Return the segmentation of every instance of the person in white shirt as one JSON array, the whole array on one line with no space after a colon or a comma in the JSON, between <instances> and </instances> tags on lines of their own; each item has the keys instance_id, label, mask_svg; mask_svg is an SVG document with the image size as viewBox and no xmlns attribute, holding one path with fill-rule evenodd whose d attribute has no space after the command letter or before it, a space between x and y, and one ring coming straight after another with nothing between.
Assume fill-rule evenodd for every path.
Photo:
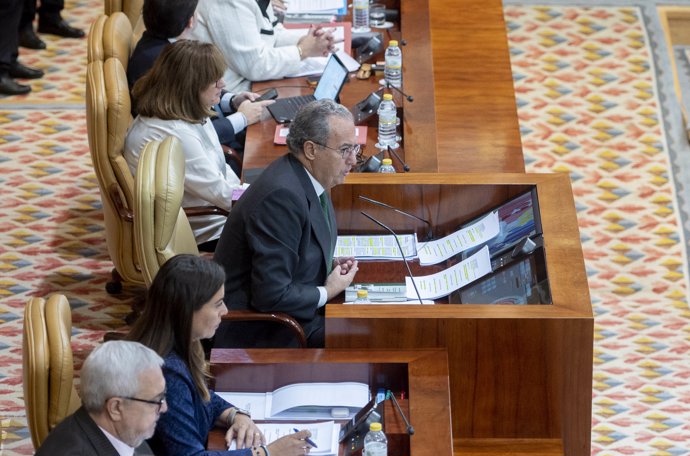
<instances>
[{"instance_id":1,"label":"person in white shirt","mask_svg":"<svg viewBox=\"0 0 690 456\"><path fill-rule=\"evenodd\" d=\"M296 72L300 67L301 60L310 57L322 57L335 50L332 32L322 28L312 26L305 35L304 30L288 30L277 22L270 0L199 0L197 11L197 22L191 33L192 38L216 44L225 57L228 67L224 77L229 91L234 92L249 90L250 82L284 78Z\"/></svg>"},{"instance_id":2,"label":"person in white shirt","mask_svg":"<svg viewBox=\"0 0 690 456\"><path fill-rule=\"evenodd\" d=\"M126 135L124 156L131 170L135 175L141 150L152 140L161 140L168 136L175 136L180 140L185 158L185 177L183 207L202 206L216 206L229 211L231 207L233 191L241 187L240 179L226 163L221 145L209 118L213 113L212 106L218 103L221 92L225 85L222 77L226 67L223 57L213 44L187 40L180 40L165 48L149 72L139 79L132 89L138 114ZM190 216L190 223L200 250L213 251L226 219L223 215Z\"/></svg>"},{"instance_id":3,"label":"person in white shirt","mask_svg":"<svg viewBox=\"0 0 690 456\"><path fill-rule=\"evenodd\" d=\"M109 341L95 348L86 359L81 370L80 394L83 405L74 414L67 417L53 429L37 451L36 456L76 455L91 456L127 456L153 454L145 441L153 435L160 415L167 411L165 379L162 372L163 360L156 352L138 342L126 341Z\"/></svg>"}]
</instances>

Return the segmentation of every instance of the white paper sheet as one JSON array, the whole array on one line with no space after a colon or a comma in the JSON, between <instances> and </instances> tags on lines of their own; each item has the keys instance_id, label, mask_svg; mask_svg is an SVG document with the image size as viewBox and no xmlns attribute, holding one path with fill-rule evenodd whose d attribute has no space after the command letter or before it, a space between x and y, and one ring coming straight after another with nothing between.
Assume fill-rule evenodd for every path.
<instances>
[{"instance_id":1,"label":"white paper sheet","mask_svg":"<svg viewBox=\"0 0 690 456\"><path fill-rule=\"evenodd\" d=\"M394 237L391 235L362 235L358 236L338 236L334 257L354 257L357 259L379 259L402 260L402 256ZM402 247L405 257L409 260L417 257L416 248L416 240L414 234L406 234L404 235L399 235L398 239Z\"/></svg>"},{"instance_id":2,"label":"white paper sheet","mask_svg":"<svg viewBox=\"0 0 690 456\"><path fill-rule=\"evenodd\" d=\"M313 423L286 422L276 423L255 423L264 435L269 444L282 437L295 433L294 429L303 430L307 429L312 433L310 438L318 447L310 449L309 454L323 456L337 455L339 446L339 435L341 426L333 421L325 421L327 422ZM229 450L236 450L236 441L233 441Z\"/></svg>"},{"instance_id":3,"label":"white paper sheet","mask_svg":"<svg viewBox=\"0 0 690 456\"><path fill-rule=\"evenodd\" d=\"M318 13L326 11L335 11L346 6L346 2L343 0L286 0L287 7L286 14L309 13Z\"/></svg>"},{"instance_id":4,"label":"white paper sheet","mask_svg":"<svg viewBox=\"0 0 690 456\"><path fill-rule=\"evenodd\" d=\"M463 251L481 244L497 236L500 231L500 226L498 217L498 213L494 211L475 223L440 239L426 242L417 242L417 249L420 265L430 265L442 262Z\"/></svg>"},{"instance_id":5,"label":"white paper sheet","mask_svg":"<svg viewBox=\"0 0 690 456\"><path fill-rule=\"evenodd\" d=\"M443 271L431 275L425 276L415 277L414 280L422 299L435 299L446 296L458 289L491 272L491 264L488 247L486 245L478 252L461 262ZM406 294L408 299L415 299L417 298L411 277L406 277Z\"/></svg>"}]
</instances>

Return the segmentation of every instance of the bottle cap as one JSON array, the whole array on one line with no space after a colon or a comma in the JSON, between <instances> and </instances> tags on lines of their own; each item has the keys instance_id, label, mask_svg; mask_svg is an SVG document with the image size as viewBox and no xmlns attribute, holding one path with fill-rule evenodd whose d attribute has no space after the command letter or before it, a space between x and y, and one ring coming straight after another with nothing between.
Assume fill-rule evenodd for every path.
<instances>
[{"instance_id":1,"label":"bottle cap","mask_svg":"<svg viewBox=\"0 0 690 456\"><path fill-rule=\"evenodd\" d=\"M389 93L387 93L383 95L383 100L389 101L393 99L393 95Z\"/></svg>"},{"instance_id":2,"label":"bottle cap","mask_svg":"<svg viewBox=\"0 0 690 456\"><path fill-rule=\"evenodd\" d=\"M389 46L398 46L398 41L396 40L390 40L389 42Z\"/></svg>"},{"instance_id":3,"label":"bottle cap","mask_svg":"<svg viewBox=\"0 0 690 456\"><path fill-rule=\"evenodd\" d=\"M392 165L392 160L389 158L384 158L382 161L382 165Z\"/></svg>"},{"instance_id":4,"label":"bottle cap","mask_svg":"<svg viewBox=\"0 0 690 456\"><path fill-rule=\"evenodd\" d=\"M368 290L364 289L360 289L358 290L357 291L357 297L360 298L368 297Z\"/></svg>"},{"instance_id":5,"label":"bottle cap","mask_svg":"<svg viewBox=\"0 0 690 456\"><path fill-rule=\"evenodd\" d=\"M382 429L382 427L381 423L375 422L370 424L370 431L374 431L374 432L383 430Z\"/></svg>"}]
</instances>

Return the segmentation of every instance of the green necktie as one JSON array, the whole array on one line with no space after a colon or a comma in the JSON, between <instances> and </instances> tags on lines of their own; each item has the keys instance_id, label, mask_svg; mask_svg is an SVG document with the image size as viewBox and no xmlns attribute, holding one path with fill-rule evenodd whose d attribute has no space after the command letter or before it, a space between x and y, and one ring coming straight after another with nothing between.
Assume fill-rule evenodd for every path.
<instances>
[{"instance_id":1,"label":"green necktie","mask_svg":"<svg viewBox=\"0 0 690 456\"><path fill-rule=\"evenodd\" d=\"M331 237L331 231L329 213L328 195L325 190L319 197L320 202L321 206L327 225L329 229L329 245L327 261L327 275L332 271L333 255L333 247L330 243Z\"/></svg>"}]
</instances>

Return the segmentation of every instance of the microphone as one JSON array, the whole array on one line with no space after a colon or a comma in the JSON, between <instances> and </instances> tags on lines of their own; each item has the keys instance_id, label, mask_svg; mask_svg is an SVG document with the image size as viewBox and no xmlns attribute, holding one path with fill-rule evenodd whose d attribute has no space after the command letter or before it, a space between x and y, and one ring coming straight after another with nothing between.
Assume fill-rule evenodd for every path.
<instances>
[{"instance_id":1,"label":"microphone","mask_svg":"<svg viewBox=\"0 0 690 456\"><path fill-rule=\"evenodd\" d=\"M429 226L426 237L430 241L433 237L432 227L429 221L413 214L402 210L395 207L379 201L360 195L359 194L358 198L363 200L392 210L408 217L413 218L422 222Z\"/></svg>"},{"instance_id":2,"label":"microphone","mask_svg":"<svg viewBox=\"0 0 690 456\"><path fill-rule=\"evenodd\" d=\"M387 398L392 400L393 403L397 409L404 422L406 426L406 431L410 436L414 434L414 429L410 423L405 415L396 399L394 394L389 390L387 390Z\"/></svg>"},{"instance_id":3,"label":"microphone","mask_svg":"<svg viewBox=\"0 0 690 456\"><path fill-rule=\"evenodd\" d=\"M390 155L395 157L403 166L403 168L405 172L409 172L410 168L391 147L389 144L387 147L389 154Z\"/></svg>"},{"instance_id":4,"label":"microphone","mask_svg":"<svg viewBox=\"0 0 690 456\"><path fill-rule=\"evenodd\" d=\"M397 235L393 230L384 224L363 211L360 211L360 213L392 234L400 250L400 253L409 274L416 294L419 300L419 301L423 306L423 301L417 287L412 273L407 259L405 256Z\"/></svg>"},{"instance_id":5,"label":"microphone","mask_svg":"<svg viewBox=\"0 0 690 456\"><path fill-rule=\"evenodd\" d=\"M408 95L399 88L392 85L387 81L386 82L386 87L390 89L392 89L398 92L406 98L408 102L413 102L414 100L412 96L410 95Z\"/></svg>"}]
</instances>

